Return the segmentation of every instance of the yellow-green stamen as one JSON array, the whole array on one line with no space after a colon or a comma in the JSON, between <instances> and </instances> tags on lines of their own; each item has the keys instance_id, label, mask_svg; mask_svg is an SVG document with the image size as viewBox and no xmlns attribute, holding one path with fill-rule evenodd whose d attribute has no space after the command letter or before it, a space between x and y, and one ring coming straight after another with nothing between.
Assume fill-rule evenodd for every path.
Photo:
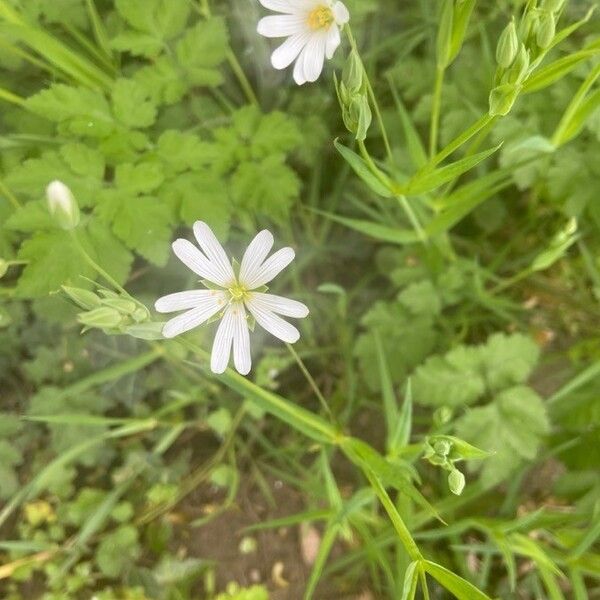
<instances>
[{"instance_id":1,"label":"yellow-green stamen","mask_svg":"<svg viewBox=\"0 0 600 600\"><path fill-rule=\"evenodd\" d=\"M329 27L334 21L334 17L331 9L326 6L318 6L309 13L307 21L309 26L312 30L317 30Z\"/></svg>"}]
</instances>

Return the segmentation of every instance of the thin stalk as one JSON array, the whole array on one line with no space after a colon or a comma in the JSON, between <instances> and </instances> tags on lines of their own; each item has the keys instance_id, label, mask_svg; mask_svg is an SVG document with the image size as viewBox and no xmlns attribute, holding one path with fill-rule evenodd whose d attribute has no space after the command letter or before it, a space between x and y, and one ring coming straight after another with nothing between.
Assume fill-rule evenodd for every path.
<instances>
[{"instance_id":1,"label":"thin stalk","mask_svg":"<svg viewBox=\"0 0 600 600\"><path fill-rule=\"evenodd\" d=\"M291 344L286 343L287 348L293 357L309 384L332 423L336 423L334 416L327 402L301 357L300 357Z\"/></svg>"},{"instance_id":2,"label":"thin stalk","mask_svg":"<svg viewBox=\"0 0 600 600\"><path fill-rule=\"evenodd\" d=\"M232 48L229 47L226 54L227 60L243 91L251 105L259 106L258 100L249 81L246 76ZM209 19L212 15L209 0L199 0L200 10L205 19Z\"/></svg>"},{"instance_id":3,"label":"thin stalk","mask_svg":"<svg viewBox=\"0 0 600 600\"><path fill-rule=\"evenodd\" d=\"M440 116L443 83L445 72L445 67L438 66L436 70L436 75L434 85L432 104L430 126L430 133L429 148L431 160L434 157L437 151L438 136Z\"/></svg>"},{"instance_id":4,"label":"thin stalk","mask_svg":"<svg viewBox=\"0 0 600 600\"><path fill-rule=\"evenodd\" d=\"M21 209L21 204L17 198L8 188L0 178L0 190L8 199L15 209Z\"/></svg>"},{"instance_id":5,"label":"thin stalk","mask_svg":"<svg viewBox=\"0 0 600 600\"><path fill-rule=\"evenodd\" d=\"M7 101L16 105L23 106L25 102L23 98L3 88L0 88L0 99Z\"/></svg>"},{"instance_id":6,"label":"thin stalk","mask_svg":"<svg viewBox=\"0 0 600 600\"><path fill-rule=\"evenodd\" d=\"M103 278L118 291L127 297L131 297L127 291L110 275L99 265L92 258L85 249L81 243L74 228L70 233L76 247L86 262Z\"/></svg>"},{"instance_id":7,"label":"thin stalk","mask_svg":"<svg viewBox=\"0 0 600 600\"><path fill-rule=\"evenodd\" d=\"M245 94L248 101L255 106L259 106L258 100L251 85L242 68L235 54L231 48L227 52L227 59L230 66L237 79L240 86Z\"/></svg>"},{"instance_id":8,"label":"thin stalk","mask_svg":"<svg viewBox=\"0 0 600 600\"><path fill-rule=\"evenodd\" d=\"M431 166L437 165L484 128L493 122L497 118L486 113L470 127L453 140L444 148L438 153L432 157L430 162Z\"/></svg>"},{"instance_id":9,"label":"thin stalk","mask_svg":"<svg viewBox=\"0 0 600 600\"><path fill-rule=\"evenodd\" d=\"M415 213L404 195L398 195L391 190L400 205L406 213L411 224L417 233L421 242L425 243L427 238L425 233ZM381 183L389 189L391 189L388 181L382 176L381 172L377 167L373 161L363 141L358 140L358 144L359 150L369 169L379 180Z\"/></svg>"},{"instance_id":10,"label":"thin stalk","mask_svg":"<svg viewBox=\"0 0 600 600\"><path fill-rule=\"evenodd\" d=\"M420 561L424 559L422 555L398 511L392 500L379 480L375 475L366 470L363 470L366 476L388 515L400 540L412 561Z\"/></svg>"},{"instance_id":11,"label":"thin stalk","mask_svg":"<svg viewBox=\"0 0 600 600\"><path fill-rule=\"evenodd\" d=\"M393 163L393 156L387 133L379 106L367 73L363 65L363 75L365 79L368 94L371 101L380 130L381 131L387 157L390 163ZM352 49L360 57L355 39L352 33L350 26L346 24L345 28L348 39Z\"/></svg>"}]
</instances>

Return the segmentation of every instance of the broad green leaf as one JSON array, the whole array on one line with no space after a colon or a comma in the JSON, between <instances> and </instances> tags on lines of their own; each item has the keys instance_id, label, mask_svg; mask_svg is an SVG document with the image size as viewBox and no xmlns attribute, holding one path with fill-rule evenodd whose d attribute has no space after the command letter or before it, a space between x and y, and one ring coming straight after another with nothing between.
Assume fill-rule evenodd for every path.
<instances>
[{"instance_id":1,"label":"broad green leaf","mask_svg":"<svg viewBox=\"0 0 600 600\"><path fill-rule=\"evenodd\" d=\"M113 86L111 94L113 111L115 117L128 128L143 128L151 126L155 121L157 113L156 107L150 99L147 91L139 84L135 81L130 79L118 79Z\"/></svg>"},{"instance_id":2,"label":"broad green leaf","mask_svg":"<svg viewBox=\"0 0 600 600\"><path fill-rule=\"evenodd\" d=\"M213 18L197 23L194 27L189 29L176 46L176 57L181 67L187 72L187 76L193 85L208 86L215 86L220 84L224 78L218 67L226 58L228 47L228 36L225 22L220 18Z\"/></svg>"},{"instance_id":3,"label":"broad green leaf","mask_svg":"<svg viewBox=\"0 0 600 600\"><path fill-rule=\"evenodd\" d=\"M490 390L495 391L517 384L526 382L538 361L540 352L539 347L530 337L520 334L507 335L502 333L497 333L490 336L485 346L481 347L480 352L482 366L486 384Z\"/></svg>"},{"instance_id":4,"label":"broad green leaf","mask_svg":"<svg viewBox=\"0 0 600 600\"><path fill-rule=\"evenodd\" d=\"M168 205L161 202L158 198L149 196L131 196L126 193L115 190L107 190L96 209L96 213L105 223L109 225L116 236L126 245L157 265L164 265L168 259L171 234L171 213Z\"/></svg>"},{"instance_id":5,"label":"broad green leaf","mask_svg":"<svg viewBox=\"0 0 600 600\"><path fill-rule=\"evenodd\" d=\"M523 386L517 386L503 391L488 405L472 409L457 422L456 432L459 437L468 441L477 447L495 453L482 464L481 480L484 485L493 485L509 476L523 460L532 460L536 455L541 443L541 437L549 431L549 423L544 404L540 397L530 388Z\"/></svg>"},{"instance_id":6,"label":"broad green leaf","mask_svg":"<svg viewBox=\"0 0 600 600\"><path fill-rule=\"evenodd\" d=\"M480 353L478 348L460 346L447 353L444 357L436 356L431 357L421 366L417 368L412 379L414 401L421 405L439 407L443 406L456 407L472 404L478 400L484 394L486 387L481 365Z\"/></svg>"}]
</instances>

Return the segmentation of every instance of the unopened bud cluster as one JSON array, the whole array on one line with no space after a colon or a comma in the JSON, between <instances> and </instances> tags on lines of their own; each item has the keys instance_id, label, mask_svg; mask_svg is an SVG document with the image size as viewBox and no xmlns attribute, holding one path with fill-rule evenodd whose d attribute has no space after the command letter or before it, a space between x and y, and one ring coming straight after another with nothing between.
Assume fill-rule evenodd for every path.
<instances>
[{"instance_id":1,"label":"unopened bud cluster","mask_svg":"<svg viewBox=\"0 0 600 600\"><path fill-rule=\"evenodd\" d=\"M498 66L495 78L495 85L490 94L489 103L489 113L493 116L502 116L508 114L517 98L526 79L539 64L544 55L550 48L556 35L556 21L566 0L538 0L528 3L518 25L512 20L501 33L496 49L496 59Z\"/></svg>"},{"instance_id":2,"label":"unopened bud cluster","mask_svg":"<svg viewBox=\"0 0 600 600\"><path fill-rule=\"evenodd\" d=\"M456 495L460 495L464 489L465 483L465 478L462 472L455 467L454 462L463 458L456 454L456 450L453 443L444 436L434 436L426 440L424 458L428 460L432 465L439 466L448 472L448 485L451 492Z\"/></svg>"},{"instance_id":3,"label":"unopened bud cluster","mask_svg":"<svg viewBox=\"0 0 600 600\"><path fill-rule=\"evenodd\" d=\"M83 332L94 328L101 329L108 334L127 334L134 335L141 325L150 320L150 314L147 308L136 300L128 296L123 295L101 287L97 293L79 288L63 286L63 290L74 303L85 311L78 314L78 320L84 327Z\"/></svg>"},{"instance_id":4,"label":"unopened bud cluster","mask_svg":"<svg viewBox=\"0 0 600 600\"><path fill-rule=\"evenodd\" d=\"M342 115L345 126L360 141L364 141L372 120L372 115L368 98L367 82L362 62L356 51L352 50L345 64L340 82L336 81L336 90L339 102L342 109Z\"/></svg>"}]
</instances>

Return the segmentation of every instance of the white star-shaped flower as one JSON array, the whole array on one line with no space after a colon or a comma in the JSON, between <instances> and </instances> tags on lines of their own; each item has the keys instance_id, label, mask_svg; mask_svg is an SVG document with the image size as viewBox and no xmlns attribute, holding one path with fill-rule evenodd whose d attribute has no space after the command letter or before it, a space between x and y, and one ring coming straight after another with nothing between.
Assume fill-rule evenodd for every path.
<instances>
[{"instance_id":1,"label":"white star-shaped flower","mask_svg":"<svg viewBox=\"0 0 600 600\"><path fill-rule=\"evenodd\" d=\"M267 293L265 285L269 282L293 260L295 255L291 247L282 248L267 258L274 243L273 235L267 230L260 231L246 249L237 276L225 251L208 225L198 220L192 228L200 249L186 239L177 239L172 245L175 255L190 269L210 285L219 288L177 292L160 298L155 303L156 311L163 313L187 311L167 321L162 332L164 337L171 338L188 331L216 316L221 319L213 344L211 358L211 370L216 373L223 373L228 365L232 347L235 367L240 374L246 375L251 369L251 358L247 309L256 322L271 334L285 342L294 343L301 337L298 329L283 319L279 315L301 319L309 314L308 308L298 301Z\"/></svg>"},{"instance_id":2,"label":"white star-shaped flower","mask_svg":"<svg viewBox=\"0 0 600 600\"><path fill-rule=\"evenodd\" d=\"M317 80L322 71L325 58L331 59L340 42L340 28L349 21L349 13L346 7L341 1L331 0L259 0L265 8L282 14L264 17L259 21L257 29L258 33L266 37L273 38L287 37L286 41L273 52L271 59L272 65L277 69L287 68L292 62L296 61L293 74L295 82L300 85Z\"/></svg>"}]
</instances>

